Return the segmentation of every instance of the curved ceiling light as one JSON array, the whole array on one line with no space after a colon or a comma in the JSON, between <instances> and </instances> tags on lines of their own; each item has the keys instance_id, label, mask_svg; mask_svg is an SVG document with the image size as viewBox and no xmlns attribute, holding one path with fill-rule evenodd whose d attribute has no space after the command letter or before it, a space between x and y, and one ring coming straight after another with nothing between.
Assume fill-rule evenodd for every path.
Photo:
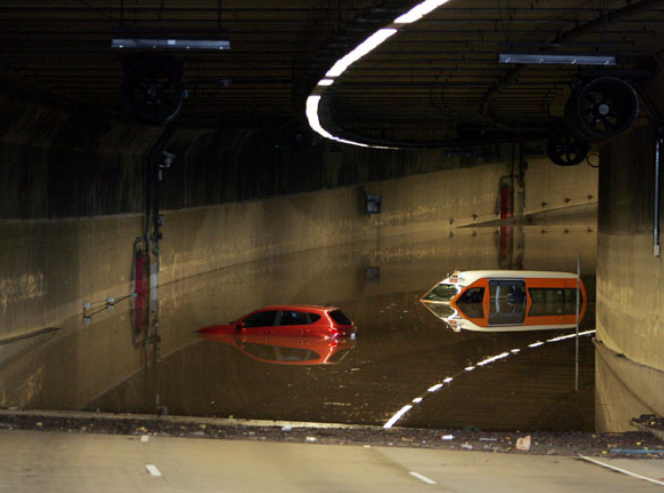
<instances>
[{"instance_id":1,"label":"curved ceiling light","mask_svg":"<svg viewBox=\"0 0 664 493\"><path fill-rule=\"evenodd\" d=\"M333 85L349 67L374 50L389 38L397 33L401 27L418 21L450 0L425 0L394 20L390 26L378 30L366 39L351 51L338 60L326 73L324 79L320 80L308 97L306 103L306 114L310 127L321 136L341 143L375 149L401 149L396 147L376 145L345 139L335 135L323 127L320 121L319 107L322 98L327 89Z\"/></svg>"}]
</instances>

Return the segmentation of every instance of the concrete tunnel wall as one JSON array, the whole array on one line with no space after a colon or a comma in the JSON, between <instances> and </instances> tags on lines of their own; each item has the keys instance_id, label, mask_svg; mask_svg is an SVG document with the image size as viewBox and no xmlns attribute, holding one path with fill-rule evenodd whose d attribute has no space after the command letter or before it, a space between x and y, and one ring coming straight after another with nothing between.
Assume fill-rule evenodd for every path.
<instances>
[{"instance_id":1,"label":"concrete tunnel wall","mask_svg":"<svg viewBox=\"0 0 664 493\"><path fill-rule=\"evenodd\" d=\"M326 246L433 230L447 231L497 218L500 179L512 173L512 156L507 151L499 161L486 163L478 158L446 157L441 151L391 152L344 148L336 153L315 149L301 151L291 147L275 147L269 131L175 129L164 147L178 156L163 181L165 223L161 263L162 284L231 265ZM144 158L163 134L164 128L143 127L130 122L106 120L89 114L71 113L5 94L0 100L0 175L2 241L0 248L0 341L46 327L80 323L83 301L102 301L108 296L120 297L132 293L133 242L144 230ZM530 212L596 202L596 170L588 167L557 168L543 158L530 160L524 186L525 210ZM366 194L382 194L383 210L380 215L367 215L364 204Z\"/></svg>"},{"instance_id":2,"label":"concrete tunnel wall","mask_svg":"<svg viewBox=\"0 0 664 493\"><path fill-rule=\"evenodd\" d=\"M664 415L664 359L661 352L664 347L664 333L662 321L664 316L664 267L661 256L654 256L655 175L655 147L652 127L642 127L625 136L614 140L604 146L601 153L599 195L597 287L597 388L596 393L597 427L601 430L622 431L632 429L631 419L643 414Z\"/></svg>"},{"instance_id":3,"label":"concrete tunnel wall","mask_svg":"<svg viewBox=\"0 0 664 493\"><path fill-rule=\"evenodd\" d=\"M419 354L439 361L441 374L467 367L465 344L480 340L481 354L497 354L513 347L511 336L488 337L475 333L454 334L415 300L450 268L497 268L499 238L495 227L456 229L453 236L436 231L353 243L250 262L169 283L160 289L159 349L150 344L147 351L159 354L159 368L168 368L201 342L194 330L236 318L261 305L278 303L331 303L341 306L359 325L363 335L354 352L356 358L383 362L382 366L362 375L371 382L371 374L395 374L394 357L402 362L399 379L406 395L417 381L427 388L431 383L419 369ZM18 356L0 366L0 406L33 409L106 410L114 412L154 412L157 401L152 377L156 362L146 363L146 348L132 344L134 312L124 302L111 311L103 311L93 318L93 323L1 346L14 348ZM569 269L579 250L584 258L594 258L596 234L581 228L583 221L565 233L565 227L548 227L545 235L539 227L522 227L526 249L525 268L537 268L544 264L555 270ZM519 375L524 389L511 397L526 405L522 413L512 413L510 420L529 414L536 418L539 409L549 409L573 402L568 388L559 393L542 392L542 388L564 387L573 381L573 365L556 358L553 365L544 364L540 371ZM181 393L169 383L169 401L158 399L172 413L182 412L183 401L191 397L192 385L200 389L210 379L198 378L200 364L180 370L176 382L187 382L187 391ZM428 328L428 338L412 337L409 330L394 332L390 299L409 311L415 325ZM228 372L212 380L231 390L231 402L241 394L245 403L257 403L253 386L228 384L238 382L232 362ZM280 390L299 381L291 371L276 379L271 366L272 377L266 380L257 375L264 388L271 385L275 394L284 395ZM400 408L398 393L379 396L386 413ZM380 268L380 280L366 278L367 266ZM577 407L568 416L583 414L584 429L592 418ZM442 334L451 336L443 352L431 348L440 347ZM539 241L559 246L548 248L530 248ZM501 425L493 412L485 416L495 426ZM404 373L403 354L414 358ZM246 415L237 408L217 415ZM568 378L560 377L559 367L566 366ZM375 328L368 333L361 329L372 323ZM584 369L595 362L582 358ZM519 370L509 364L508 374ZM536 400L536 406L528 406L529 398ZM232 405L216 398L222 407ZM517 429L534 429L521 423ZM264 376L266 367L255 367ZM207 414L220 413L217 407ZM527 384L535 379L540 385ZM587 273L594 276L594 266ZM238 350L227 346L229 352Z\"/></svg>"}]
</instances>

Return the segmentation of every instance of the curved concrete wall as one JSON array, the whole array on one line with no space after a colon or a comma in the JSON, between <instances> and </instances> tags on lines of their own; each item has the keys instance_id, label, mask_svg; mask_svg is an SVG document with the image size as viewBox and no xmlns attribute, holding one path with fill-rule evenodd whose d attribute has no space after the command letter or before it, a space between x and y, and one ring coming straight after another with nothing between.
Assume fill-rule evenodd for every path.
<instances>
[{"instance_id":1,"label":"curved concrete wall","mask_svg":"<svg viewBox=\"0 0 664 493\"><path fill-rule=\"evenodd\" d=\"M143 126L129 121L110 120L103 115L75 112L45 106L18 96L0 93L0 187L0 218L36 219L62 217L72 218L143 212L145 205L146 167L162 162L161 150L166 150L177 155L162 186L162 206L166 209L190 208L320 190L484 163L484 158L446 157L444 153L435 151L407 152L378 152L353 148L335 151L318 147L294 145L290 136L281 129L175 129Z\"/></svg>"},{"instance_id":2,"label":"curved concrete wall","mask_svg":"<svg viewBox=\"0 0 664 493\"><path fill-rule=\"evenodd\" d=\"M6 198L0 205L0 342L47 327L68 327L74 332L66 339L79 346L70 354L83 354L92 337L108 341L109 352L119 329L108 321L82 325L83 302L102 302L109 296L118 299L131 293L134 240L144 234L145 172L147 163L161 156L151 150L159 143L178 156L170 169L165 170L162 193L165 221L161 251L161 283L173 283L224 267L320 248L366 240L378 242L429 231L444 235L474 232L470 227L498 219L501 180L512 175L514 159L508 151L499 162L483 163L481 158L452 158L434 150L403 153L345 149L339 152L266 145L270 131L180 129L166 135L162 128L144 128L128 122L107 122L84 115L75 115L6 96L0 99L0 174L0 193ZM526 213L595 202L596 171L588 167L557 168L544 159L535 159L525 173L522 196ZM45 376L43 366L22 369L16 378L29 375L21 402L31 402ZM96 362L82 357L63 363L71 371L86 375ZM368 215L365 208L366 194L381 194L383 207L380 215ZM142 361L120 362L109 353L110 366L127 373ZM0 366L18 354L0 343ZM73 402L85 402L98 386L90 386ZM485 251L496 254L492 240ZM103 388L114 384L105 376Z\"/></svg>"},{"instance_id":3,"label":"curved concrete wall","mask_svg":"<svg viewBox=\"0 0 664 493\"><path fill-rule=\"evenodd\" d=\"M357 241L435 230L443 232L497 218L500 178L507 173L508 164L464 168L317 192L213 206L165 211L164 238L161 245L161 283L169 282L235 264L317 248ZM109 296L118 298L132 292L133 240L143 235L144 218L135 214L53 220L3 221L4 234L0 246L3 260L0 264L0 282L4 287L1 304L2 338L47 326L60 326L66 319L80 315L83 302L104 300ZM365 197L367 193L382 195L383 211L377 215L366 214ZM535 195L538 187L550 188L552 184L533 175L526 181ZM587 179L588 189L594 182Z\"/></svg>"},{"instance_id":4,"label":"curved concrete wall","mask_svg":"<svg viewBox=\"0 0 664 493\"><path fill-rule=\"evenodd\" d=\"M504 172L504 166L488 165L482 167L441 172L312 193L214 206L166 211L161 248L161 283L166 283L236 264L333 245L438 229L444 231L488 217L494 218L500 178ZM4 235L0 245L0 283L3 287L0 303L1 339L46 326L61 326L64 320L81 314L82 303L122 297L132 292L133 241L143 234L143 218L138 215L116 215L87 218L3 222ZM367 215L364 205L365 193L382 194L383 212L378 215Z\"/></svg>"},{"instance_id":5,"label":"curved concrete wall","mask_svg":"<svg viewBox=\"0 0 664 493\"><path fill-rule=\"evenodd\" d=\"M661 257L654 256L654 198L655 184L654 143L652 129L645 127L605 145L601 153L597 286L597 339L605 350L598 352L597 373L598 382L597 389L598 428L605 430L632 430L630 419L643 414L664 414L660 390L664 387L664 361L662 354L664 335L662 320L664 316L664 295L662 288L664 269Z\"/></svg>"}]
</instances>

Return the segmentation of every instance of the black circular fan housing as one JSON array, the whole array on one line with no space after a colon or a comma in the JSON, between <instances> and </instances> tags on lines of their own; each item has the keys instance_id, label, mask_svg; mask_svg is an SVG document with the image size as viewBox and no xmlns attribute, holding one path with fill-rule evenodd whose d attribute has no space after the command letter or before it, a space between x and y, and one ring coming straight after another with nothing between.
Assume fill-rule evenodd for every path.
<instances>
[{"instance_id":1,"label":"black circular fan housing","mask_svg":"<svg viewBox=\"0 0 664 493\"><path fill-rule=\"evenodd\" d=\"M600 77L589 82L573 92L566 104L565 115L570 129L580 137L593 142L602 142L621 135L631 128L638 116L639 109L638 98L634 89L629 83L621 79L613 77Z\"/></svg>"},{"instance_id":2,"label":"black circular fan housing","mask_svg":"<svg viewBox=\"0 0 664 493\"><path fill-rule=\"evenodd\" d=\"M174 60L155 58L145 58L130 65L125 71L122 87L122 94L124 105L128 113L138 120L144 123L157 125L165 123L173 119L179 112L183 104L184 94L181 78L181 67Z\"/></svg>"},{"instance_id":3,"label":"black circular fan housing","mask_svg":"<svg viewBox=\"0 0 664 493\"><path fill-rule=\"evenodd\" d=\"M589 143L579 138L568 130L562 130L552 134L548 139L546 149L547 155L552 162L560 166L571 166L580 164L587 156L590 147Z\"/></svg>"}]
</instances>

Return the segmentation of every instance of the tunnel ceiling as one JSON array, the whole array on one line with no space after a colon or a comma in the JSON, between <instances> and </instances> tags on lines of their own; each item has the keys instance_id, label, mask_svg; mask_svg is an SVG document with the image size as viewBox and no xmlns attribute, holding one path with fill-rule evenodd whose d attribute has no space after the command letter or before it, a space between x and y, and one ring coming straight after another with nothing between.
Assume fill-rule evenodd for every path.
<instances>
[{"instance_id":1,"label":"tunnel ceiling","mask_svg":"<svg viewBox=\"0 0 664 493\"><path fill-rule=\"evenodd\" d=\"M0 76L5 87L51 103L128 118L121 90L126 70L145 57L159 58L178 68L187 97L172 125L204 127L231 126L306 128L305 100L328 69L367 37L413 7L418 2L393 0L282 1L238 0L4 0L0 2ZM326 94L321 119L337 135L417 146L443 145L477 141L501 141L548 135L553 130L564 126L564 108L572 87L599 76L616 76L639 88L659 69L658 56L664 47L664 0L452 0L418 22L399 28L399 32L346 71ZM232 49L212 51L112 49L110 40L119 33L139 37L228 39ZM499 54L615 55L616 66L598 66L498 63Z\"/></svg>"}]
</instances>

